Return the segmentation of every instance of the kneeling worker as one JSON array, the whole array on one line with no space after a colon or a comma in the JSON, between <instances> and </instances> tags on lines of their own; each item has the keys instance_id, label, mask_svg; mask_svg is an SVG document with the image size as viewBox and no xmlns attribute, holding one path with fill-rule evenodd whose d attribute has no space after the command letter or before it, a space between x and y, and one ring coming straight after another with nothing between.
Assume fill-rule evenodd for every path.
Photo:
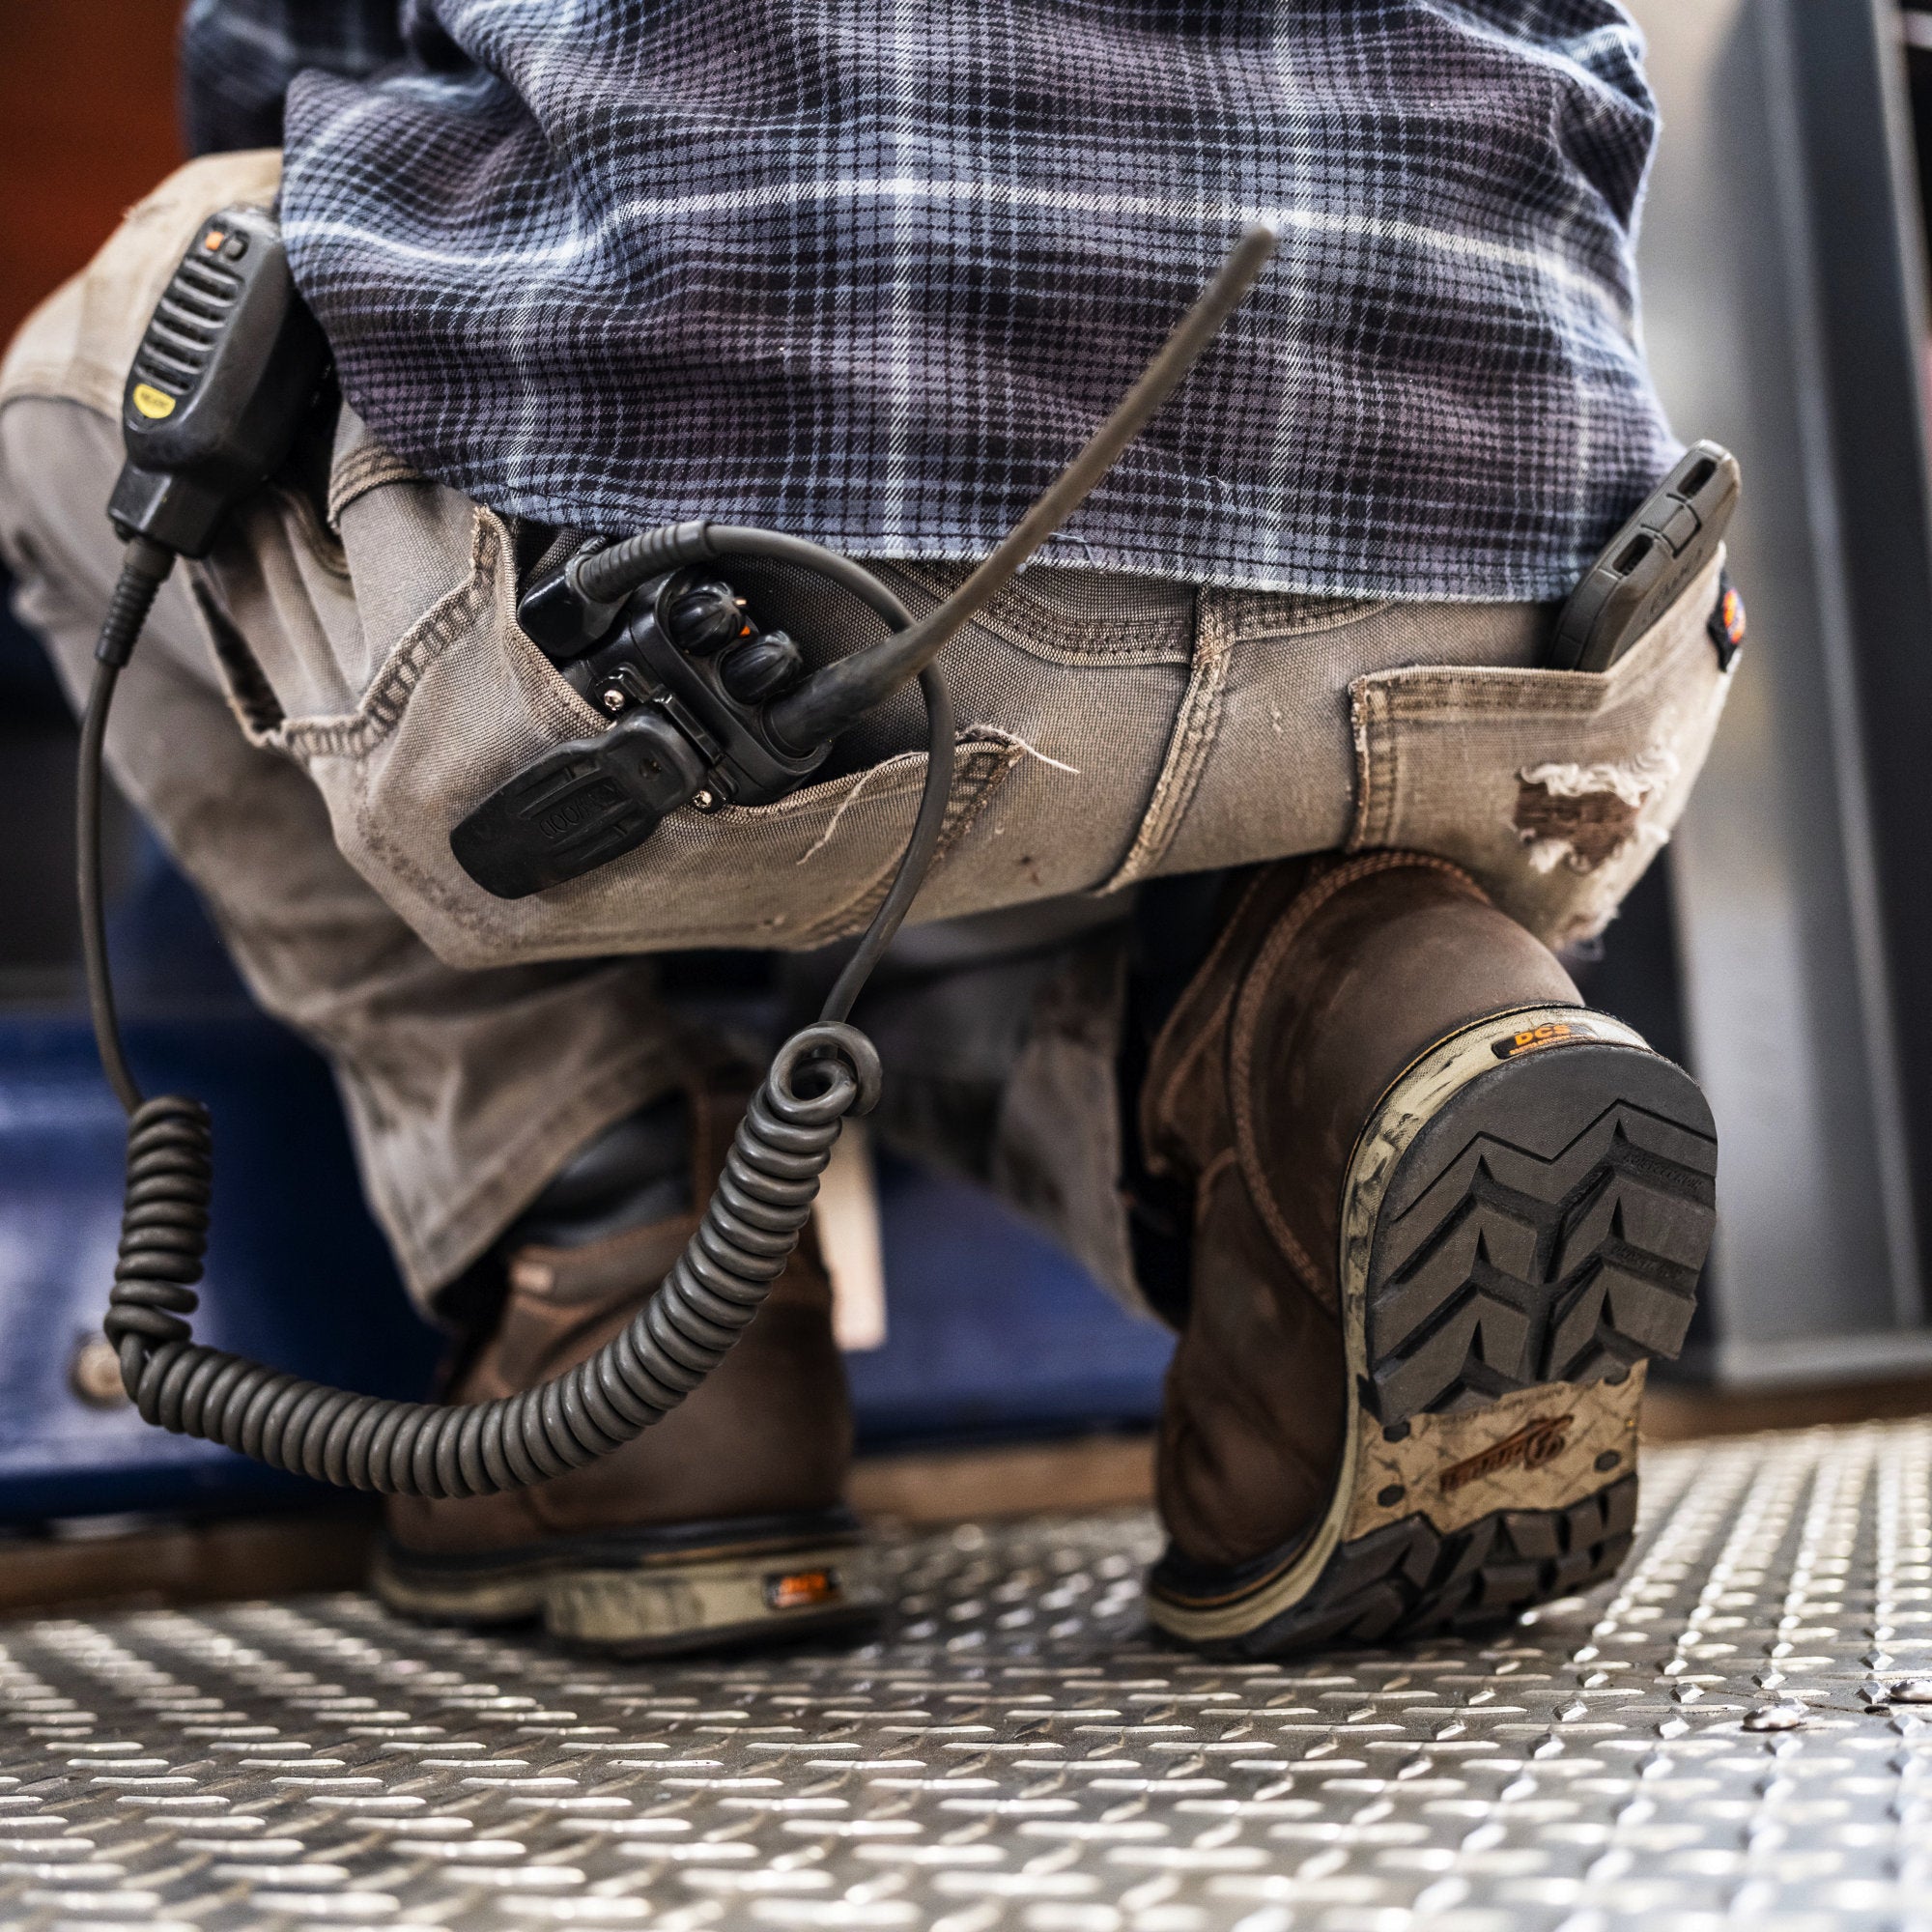
<instances>
[{"instance_id":1,"label":"kneeling worker","mask_svg":"<svg viewBox=\"0 0 1932 1932\"><path fill-rule=\"evenodd\" d=\"M946 599L1094 431L1246 227L1273 227L1277 252L1220 338L1079 512L942 653L958 718L944 829L914 917L969 938L1016 920L1033 937L969 1081L886 1044L886 1127L997 1183L1120 1293L1179 1331L1160 1433L1153 1620L1181 1640L1250 1657L1473 1624L1608 1576L1630 1544L1643 1363L1682 1343L1711 1229L1716 1139L1690 1077L1582 1001L1554 950L1596 935L1670 833L1717 726L1732 666L1716 549L1605 668L1563 652L1557 611L1679 457L1639 352L1632 232L1657 128L1635 29L1613 0L1419 0L1236 9L1037 0L724 0L708 9L454 0L304 9L196 0L183 39L189 125L200 149L22 328L0 374L0 549L76 698L122 557L103 510L122 463L123 384L168 277L218 210L271 208L337 379L292 457L161 589L107 734L108 764L201 891L255 997L331 1058L374 1209L419 1301L464 1338L451 1403L534 1388L622 1330L666 1275L709 1198L757 1070L659 962L719 948L810 955L867 926L908 835L927 762L917 694L891 697L784 796L680 810L611 863L505 897L458 861L450 835L520 769L607 728L630 687L567 675L518 622L519 596L582 542L700 517L795 534L867 562L916 617ZM716 1375L617 1453L512 1494L393 1498L376 1585L398 1610L480 1623L538 1617L578 1639L646 1651L830 1627L855 1612L849 1415L825 1275L808 1238ZM781 560L695 579L668 625L744 610L819 665L884 632L862 608Z\"/></svg>"}]
</instances>

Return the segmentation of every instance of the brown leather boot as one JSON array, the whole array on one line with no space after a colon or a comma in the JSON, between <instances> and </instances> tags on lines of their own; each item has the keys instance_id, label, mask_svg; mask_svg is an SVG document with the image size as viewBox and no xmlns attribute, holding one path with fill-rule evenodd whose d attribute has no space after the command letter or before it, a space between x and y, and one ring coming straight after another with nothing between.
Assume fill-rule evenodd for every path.
<instances>
[{"instance_id":1,"label":"brown leather boot","mask_svg":"<svg viewBox=\"0 0 1932 1932\"><path fill-rule=\"evenodd\" d=\"M505 1495L439 1501L393 1497L371 1580L390 1608L429 1619L486 1624L540 1620L552 1633L579 1644L638 1656L816 1635L870 1622L878 1606L858 1524L841 1502L853 1440L843 1366L832 1335L830 1286L809 1233L758 1314L717 1370L676 1408L620 1451L554 1480ZM693 1095L693 1210L582 1246L525 1246L508 1257L509 1295L495 1333L447 1392L449 1402L478 1401L522 1391L575 1366L621 1329L676 1261L716 1180L745 1096Z\"/></svg>"},{"instance_id":2,"label":"brown leather boot","mask_svg":"<svg viewBox=\"0 0 1932 1932\"><path fill-rule=\"evenodd\" d=\"M1194 1188L1191 1307L1168 1378L1157 1488L1171 1547L1151 1577L1151 1614L1165 1631L1206 1647L1252 1658L1490 1621L1609 1575L1628 1549L1634 1516L1637 1412L1646 1356L1676 1353L1686 1333L1714 1220L1715 1125L1695 1083L1619 1022L1586 1010L1558 961L1450 864L1410 854L1293 862L1259 873L1153 1045L1141 1120L1150 1166Z\"/></svg>"}]
</instances>

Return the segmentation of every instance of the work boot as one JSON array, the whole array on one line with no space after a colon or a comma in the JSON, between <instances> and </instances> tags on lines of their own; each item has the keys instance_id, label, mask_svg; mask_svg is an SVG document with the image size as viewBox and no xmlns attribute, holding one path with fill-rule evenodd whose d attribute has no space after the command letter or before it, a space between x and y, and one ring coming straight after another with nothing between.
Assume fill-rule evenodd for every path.
<instances>
[{"instance_id":1,"label":"work boot","mask_svg":"<svg viewBox=\"0 0 1932 1932\"><path fill-rule=\"evenodd\" d=\"M1167 1383L1158 1455L1158 1501L1171 1543L1151 1580L1151 1615L1165 1632L1218 1653L1256 1658L1493 1622L1607 1577L1629 1549L1635 1511L1638 1407L1648 1356L1675 1354L1685 1337L1714 1220L1715 1125L1696 1084L1619 1021L1587 1010L1558 960L1451 865L1418 855L1384 853L1282 864L1257 874L1153 1044L1140 1112L1149 1167L1194 1191L1190 1304Z\"/></svg>"},{"instance_id":2,"label":"work boot","mask_svg":"<svg viewBox=\"0 0 1932 1932\"><path fill-rule=\"evenodd\" d=\"M760 1310L719 1367L671 1412L619 1451L554 1480L503 1495L449 1500L392 1498L373 1572L374 1589L392 1609L428 1619L488 1625L540 1620L552 1634L577 1644L628 1655L655 1655L826 1634L869 1623L877 1608L859 1526L841 1501L852 1450L852 1424L842 1364L832 1332L830 1285L809 1231ZM584 1359L623 1328L675 1263L712 1192L747 1094L712 1089L690 1096L690 1183L675 1186L676 1210L569 1245L528 1237L545 1223L527 1219L506 1254L508 1295L495 1329L446 1393L452 1404L512 1395L550 1379Z\"/></svg>"}]
</instances>

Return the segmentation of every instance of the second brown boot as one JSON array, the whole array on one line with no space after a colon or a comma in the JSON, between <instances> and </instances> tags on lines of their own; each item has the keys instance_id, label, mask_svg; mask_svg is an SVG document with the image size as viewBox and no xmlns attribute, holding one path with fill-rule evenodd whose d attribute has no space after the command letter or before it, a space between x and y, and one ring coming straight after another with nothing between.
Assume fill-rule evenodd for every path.
<instances>
[{"instance_id":1,"label":"second brown boot","mask_svg":"<svg viewBox=\"0 0 1932 1932\"><path fill-rule=\"evenodd\" d=\"M673 1410L617 1452L551 1481L506 1494L447 1500L392 1497L371 1581L390 1608L428 1619L485 1625L535 1621L574 1644L630 1655L655 1655L843 1632L871 1622L878 1607L860 1527L842 1504L853 1435L843 1367L832 1333L830 1286L809 1233L751 1323L717 1369ZM557 1376L589 1355L628 1323L679 1256L714 1185L745 1095L712 1088L691 1095L692 1209L574 1246L521 1242L507 1258L509 1295L495 1329L447 1392L452 1403L513 1395Z\"/></svg>"},{"instance_id":2,"label":"second brown boot","mask_svg":"<svg viewBox=\"0 0 1932 1932\"><path fill-rule=\"evenodd\" d=\"M1714 1220L1715 1128L1695 1083L1618 1021L1587 1010L1558 961L1453 866L1415 855L1384 853L1273 867L1256 878L1153 1046L1141 1125L1150 1166L1194 1192L1190 1307L1169 1377L1159 1450L1159 1500L1171 1546L1151 1582L1151 1613L1166 1632L1215 1651L1254 1657L1492 1621L1608 1575L1628 1548L1634 1518L1637 1412L1647 1357L1675 1354L1686 1333Z\"/></svg>"}]
</instances>

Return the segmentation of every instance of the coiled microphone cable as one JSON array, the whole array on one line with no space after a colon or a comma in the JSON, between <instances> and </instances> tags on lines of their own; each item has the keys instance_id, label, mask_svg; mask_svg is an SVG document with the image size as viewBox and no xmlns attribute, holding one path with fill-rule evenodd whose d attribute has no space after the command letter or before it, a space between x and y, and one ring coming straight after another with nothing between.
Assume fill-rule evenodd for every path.
<instances>
[{"instance_id":1,"label":"coiled microphone cable","mask_svg":"<svg viewBox=\"0 0 1932 1932\"><path fill-rule=\"evenodd\" d=\"M914 826L892 886L816 1022L786 1040L740 1124L717 1188L680 1260L625 1330L585 1361L552 1381L515 1396L457 1406L389 1400L331 1388L194 1342L189 1324L204 1265L213 1182L213 1128L207 1107L185 1094L144 1095L127 1061L114 1005L106 947L100 855L101 753L115 687L174 554L140 537L130 542L102 633L82 731L78 780L78 888L90 1010L106 1077L130 1119L124 1219L105 1331L117 1350L124 1384L145 1420L339 1487L439 1498L501 1492L556 1476L618 1449L670 1410L714 1369L759 1308L801 1236L845 1116L868 1112L879 1098L880 1064L873 1044L844 1019L906 914L940 839L952 780L955 719L944 681L933 666L920 673L928 725L928 765ZM859 594L895 632L910 626L910 613L883 582L848 559L793 538L775 538L774 548Z\"/></svg>"},{"instance_id":2,"label":"coiled microphone cable","mask_svg":"<svg viewBox=\"0 0 1932 1932\"><path fill-rule=\"evenodd\" d=\"M205 1259L213 1188L213 1134L208 1109L188 1095L145 1096L128 1063L114 1008L105 931L99 841L103 746L116 685L177 554L204 555L227 505L269 472L313 384L318 336L301 367L260 347L278 328L286 341L305 327L291 285L268 276L280 235L257 211L228 210L206 224L189 263L227 244L231 230L253 230L234 301L266 317L254 334L232 327L183 406L130 373L124 427L131 455L110 512L129 541L101 634L83 724L77 780L78 894L89 1006L103 1069L130 1122L123 1228L104 1331L116 1349L124 1385L145 1420L338 1487L443 1499L498 1493L549 1479L613 1452L671 1410L714 1369L755 1314L797 1245L844 1119L875 1106L882 1077L876 1048L846 1018L906 915L938 849L952 786L955 719L935 654L1082 501L1208 346L1257 278L1274 243L1265 228L1246 234L1120 406L989 559L919 626L890 589L863 565L804 538L699 523L641 534L584 565L599 598L620 598L649 574L686 557L756 554L811 569L867 604L894 635L816 674L793 700L796 729L833 733L917 674L928 723L928 761L914 825L892 885L814 1023L784 1042L738 1129L716 1190L678 1263L623 1331L579 1366L515 1397L452 1406L387 1400L332 1388L194 1342L190 1325ZM278 384L273 425L255 403Z\"/></svg>"}]
</instances>

